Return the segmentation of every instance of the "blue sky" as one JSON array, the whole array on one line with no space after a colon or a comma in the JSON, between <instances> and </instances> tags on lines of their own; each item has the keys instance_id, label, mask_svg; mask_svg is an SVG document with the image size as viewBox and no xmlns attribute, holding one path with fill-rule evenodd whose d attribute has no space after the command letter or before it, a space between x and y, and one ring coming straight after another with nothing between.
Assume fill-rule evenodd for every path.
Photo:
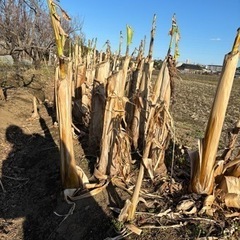
<instances>
[{"instance_id":1,"label":"blue sky","mask_svg":"<svg viewBox=\"0 0 240 240\"><path fill-rule=\"evenodd\" d=\"M154 47L154 52L153 57L156 59L163 59L166 55L168 48L170 38L168 34L171 24L171 19L174 13L176 14L177 23L179 27L181 35L181 39L179 43L180 56L178 60L185 63L187 59L192 63L205 64L222 64L224 55L231 50L237 30L240 26L240 0L157 0L140 0L136 1L130 0L123 0L119 1L109 0L92 0L88 1L74 0L61 0L60 4L64 10L68 12L70 16L78 16L83 22L83 31L87 39L91 39L97 37L97 47L100 51L107 39L110 41L112 51L117 51L119 44L119 32L123 31L124 43L126 43L126 24L130 25L134 31L133 40L130 49L130 54L136 46L138 48L141 40L146 36L147 41L146 48L146 53L148 50L151 27L153 17L155 13L157 17L157 24ZM125 52L126 45L123 45L123 49L122 54Z\"/></svg>"}]
</instances>

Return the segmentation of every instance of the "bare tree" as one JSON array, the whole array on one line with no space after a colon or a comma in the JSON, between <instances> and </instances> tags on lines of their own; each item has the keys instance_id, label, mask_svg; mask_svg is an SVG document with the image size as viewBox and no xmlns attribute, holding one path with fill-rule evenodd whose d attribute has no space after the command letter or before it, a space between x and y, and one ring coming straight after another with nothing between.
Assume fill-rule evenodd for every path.
<instances>
[{"instance_id":1,"label":"bare tree","mask_svg":"<svg viewBox=\"0 0 240 240\"><path fill-rule=\"evenodd\" d=\"M53 33L47 8L45 0L0 0L0 49L3 49L6 54L11 54L15 62L18 62L21 56L26 55L31 58L35 66L39 66L42 59L49 56L50 51L54 51L55 47L55 42ZM76 20L69 23L64 23L66 33L69 34L77 30L81 33L82 27L82 22Z\"/></svg>"}]
</instances>

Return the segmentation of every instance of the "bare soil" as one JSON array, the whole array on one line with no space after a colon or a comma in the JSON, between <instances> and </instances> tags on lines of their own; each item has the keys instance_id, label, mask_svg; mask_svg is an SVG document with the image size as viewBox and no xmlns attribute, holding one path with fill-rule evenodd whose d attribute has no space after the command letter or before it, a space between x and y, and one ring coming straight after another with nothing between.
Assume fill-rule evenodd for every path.
<instances>
[{"instance_id":1,"label":"bare soil","mask_svg":"<svg viewBox=\"0 0 240 240\"><path fill-rule=\"evenodd\" d=\"M122 208L125 200L129 195L111 185L104 191L94 197L77 201L73 214L68 214L72 206L66 203L62 195L59 167L59 145L58 128L53 125L54 112L49 104L39 104L40 119L30 119L32 112L32 96L44 93L46 99L53 91L51 73L48 73L48 79L45 74L36 75L38 80L34 81L30 84L18 84L11 88L6 88L6 101L0 101L0 166L1 170L0 185L0 239L9 240L38 240L57 240L92 239L101 240L118 235L117 231L123 227L116 219L116 215L109 207L115 207ZM208 76L184 75L181 81L177 80L175 84L176 93L175 102L171 109L175 126L175 137L176 143L174 169L174 180L173 189L169 189L168 180L159 182L154 186L146 179L143 186L153 193L157 193L160 197L150 201L154 204L147 208L142 202L139 206L138 211L147 211L148 215L138 214L135 223L139 226L153 225L164 226L158 229L144 229L141 235L132 234L124 239L208 239L206 237L215 237L215 239L240 239L240 229L239 218L226 218L224 213L237 211L233 209L225 209L217 208L216 214L211 218L207 216L200 216L196 213L192 215L183 215L175 221L165 217L157 218L150 213L158 213L170 209L174 212L178 203L185 198L190 198L195 201L197 209L201 209L203 197L188 193L187 186L189 181L190 169L186 149L197 149L197 139L203 136L217 84L218 77L212 78ZM219 152L226 144L226 131L228 127L232 127L239 118L240 86L240 79L236 79L234 85L224 127ZM87 145L87 134L82 134L74 139L75 156L78 164L83 168L87 175L91 177L91 167L96 159L92 155ZM171 144L166 157L166 163L170 172L173 145ZM40 84L40 88L36 87L33 83ZM17 81L9 76L8 80Z\"/></svg>"}]
</instances>

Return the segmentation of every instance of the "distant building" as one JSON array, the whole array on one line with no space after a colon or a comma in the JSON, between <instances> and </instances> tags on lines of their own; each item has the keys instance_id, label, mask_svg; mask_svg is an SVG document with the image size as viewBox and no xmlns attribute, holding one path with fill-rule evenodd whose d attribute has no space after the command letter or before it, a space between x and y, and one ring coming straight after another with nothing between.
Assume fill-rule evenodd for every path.
<instances>
[{"instance_id":1,"label":"distant building","mask_svg":"<svg viewBox=\"0 0 240 240\"><path fill-rule=\"evenodd\" d=\"M222 70L222 65L207 65L206 68L209 72L216 73L220 73Z\"/></svg>"},{"instance_id":2,"label":"distant building","mask_svg":"<svg viewBox=\"0 0 240 240\"><path fill-rule=\"evenodd\" d=\"M204 69L203 67L199 65L191 64L184 63L176 68L178 69L178 70L184 73L202 73Z\"/></svg>"}]
</instances>

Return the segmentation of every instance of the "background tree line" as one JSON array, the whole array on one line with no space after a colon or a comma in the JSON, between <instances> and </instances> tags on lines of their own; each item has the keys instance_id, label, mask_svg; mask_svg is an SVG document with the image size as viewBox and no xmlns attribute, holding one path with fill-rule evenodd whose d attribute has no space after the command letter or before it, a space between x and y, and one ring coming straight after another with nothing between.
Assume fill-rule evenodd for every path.
<instances>
[{"instance_id":1,"label":"background tree line","mask_svg":"<svg viewBox=\"0 0 240 240\"><path fill-rule=\"evenodd\" d=\"M43 59L48 60L50 56L55 54L55 41L47 7L46 1L42 0L0 0L0 54L8 54L12 56L15 63L17 63L24 58L31 60L34 66L38 67ZM72 21L68 21L62 20L62 24L66 33L69 35L69 38L75 38L77 34L84 41L85 38L82 29L83 22L79 20L79 17L73 17Z\"/></svg>"}]
</instances>

